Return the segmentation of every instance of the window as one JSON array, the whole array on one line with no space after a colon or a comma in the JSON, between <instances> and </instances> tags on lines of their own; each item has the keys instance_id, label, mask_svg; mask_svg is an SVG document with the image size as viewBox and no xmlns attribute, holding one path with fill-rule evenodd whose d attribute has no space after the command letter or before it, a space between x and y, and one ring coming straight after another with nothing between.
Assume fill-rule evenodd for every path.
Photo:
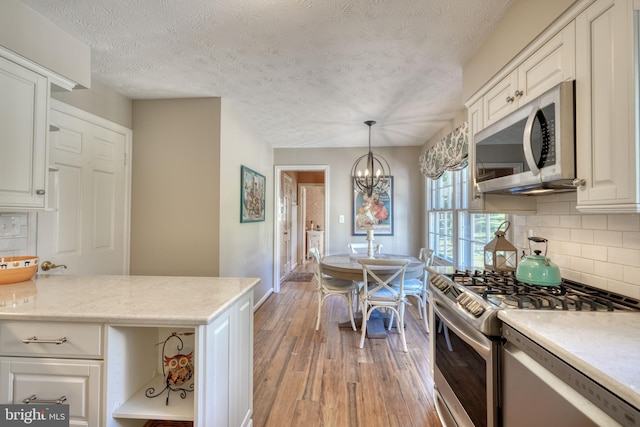
<instances>
[{"instance_id":1,"label":"window","mask_svg":"<svg viewBox=\"0 0 640 427\"><path fill-rule=\"evenodd\" d=\"M507 219L507 214L477 214L468 212L468 191L467 178L468 174L466 168L459 171L447 171L437 180L428 179L427 188L429 204L428 209L428 217L429 221L428 234L429 247L434 249L435 256L452 265L479 268L484 266L484 247L493 237L500 224Z\"/></svg>"}]
</instances>

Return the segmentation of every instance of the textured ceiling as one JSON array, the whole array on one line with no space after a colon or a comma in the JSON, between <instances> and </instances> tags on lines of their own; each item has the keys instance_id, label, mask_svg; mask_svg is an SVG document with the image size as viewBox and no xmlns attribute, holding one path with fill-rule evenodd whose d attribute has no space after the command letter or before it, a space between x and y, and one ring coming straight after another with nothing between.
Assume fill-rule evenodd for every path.
<instances>
[{"instance_id":1,"label":"textured ceiling","mask_svg":"<svg viewBox=\"0 0 640 427\"><path fill-rule=\"evenodd\" d=\"M378 121L372 129L372 146L403 146L422 145L450 121L463 107L461 96L462 65L469 59L514 0L55 0L21 0L27 5L91 47L93 78L134 99L220 96L253 123L258 131L275 147L354 147L368 145L368 129L364 120Z\"/></svg>"}]
</instances>

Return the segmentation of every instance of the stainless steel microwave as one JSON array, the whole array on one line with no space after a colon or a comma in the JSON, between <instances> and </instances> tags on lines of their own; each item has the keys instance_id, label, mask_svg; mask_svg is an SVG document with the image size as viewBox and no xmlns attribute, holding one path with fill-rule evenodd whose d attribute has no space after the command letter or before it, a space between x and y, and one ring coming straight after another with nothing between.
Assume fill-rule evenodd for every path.
<instances>
[{"instance_id":1,"label":"stainless steel microwave","mask_svg":"<svg viewBox=\"0 0 640 427\"><path fill-rule=\"evenodd\" d=\"M533 195L559 191L574 191L576 187L575 144L575 116L574 81L563 82L491 125L474 135L475 151L475 170L476 190L485 193L495 193Z\"/></svg>"}]
</instances>

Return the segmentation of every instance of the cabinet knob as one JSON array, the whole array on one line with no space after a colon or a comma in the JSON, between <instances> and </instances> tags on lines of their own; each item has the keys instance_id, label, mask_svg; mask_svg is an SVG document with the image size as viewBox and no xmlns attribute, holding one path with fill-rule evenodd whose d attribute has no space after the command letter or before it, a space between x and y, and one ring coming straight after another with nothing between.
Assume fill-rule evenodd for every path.
<instances>
[{"instance_id":1,"label":"cabinet knob","mask_svg":"<svg viewBox=\"0 0 640 427\"><path fill-rule=\"evenodd\" d=\"M507 103L511 103L515 101L515 98L512 96L507 96L506 101Z\"/></svg>"},{"instance_id":2,"label":"cabinet knob","mask_svg":"<svg viewBox=\"0 0 640 427\"><path fill-rule=\"evenodd\" d=\"M36 194L39 195L43 195L45 194L45 190L43 189L38 189L40 190L36 190Z\"/></svg>"},{"instance_id":3,"label":"cabinet knob","mask_svg":"<svg viewBox=\"0 0 640 427\"><path fill-rule=\"evenodd\" d=\"M586 180L585 179L577 178L572 181L572 185L577 188L582 186L586 184Z\"/></svg>"},{"instance_id":4,"label":"cabinet knob","mask_svg":"<svg viewBox=\"0 0 640 427\"><path fill-rule=\"evenodd\" d=\"M524 95L524 92L521 90L517 90L514 95L516 96L514 97L520 97Z\"/></svg>"}]
</instances>

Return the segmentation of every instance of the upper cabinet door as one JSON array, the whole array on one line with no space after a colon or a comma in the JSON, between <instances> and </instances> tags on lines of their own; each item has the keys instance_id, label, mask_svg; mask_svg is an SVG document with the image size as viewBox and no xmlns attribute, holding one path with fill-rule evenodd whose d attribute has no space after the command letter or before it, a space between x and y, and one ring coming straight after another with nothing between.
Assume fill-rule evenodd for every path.
<instances>
[{"instance_id":1,"label":"upper cabinet door","mask_svg":"<svg viewBox=\"0 0 640 427\"><path fill-rule=\"evenodd\" d=\"M518 76L518 88L521 93L517 98L520 106L525 104L558 84L575 78L575 23L571 22L561 31L549 40L519 66L517 70Z\"/></svg>"},{"instance_id":2,"label":"upper cabinet door","mask_svg":"<svg viewBox=\"0 0 640 427\"><path fill-rule=\"evenodd\" d=\"M636 101L638 94L638 78L634 72L638 59L638 35L633 23L639 12L633 9L632 2L616 0L598 0L576 18L577 43L576 118L577 125L576 134L577 176L585 181L578 189L576 208L582 212L625 213L640 212L640 198L638 186L640 157L637 130L638 106Z\"/></svg>"},{"instance_id":3,"label":"upper cabinet door","mask_svg":"<svg viewBox=\"0 0 640 427\"><path fill-rule=\"evenodd\" d=\"M483 97L484 120L477 129L476 132L485 128L515 110L518 106L518 102L514 94L518 89L517 71L514 71L505 78L499 82L486 93Z\"/></svg>"},{"instance_id":4,"label":"upper cabinet door","mask_svg":"<svg viewBox=\"0 0 640 427\"><path fill-rule=\"evenodd\" d=\"M575 76L575 26L572 21L525 60L507 76L486 92L483 97L484 121L481 128L487 127L563 81L572 80Z\"/></svg>"},{"instance_id":5,"label":"upper cabinet door","mask_svg":"<svg viewBox=\"0 0 640 427\"><path fill-rule=\"evenodd\" d=\"M48 129L47 112L49 88L47 78L1 57L0 59L0 209L43 209L45 205L47 154L47 135Z\"/></svg>"}]
</instances>

